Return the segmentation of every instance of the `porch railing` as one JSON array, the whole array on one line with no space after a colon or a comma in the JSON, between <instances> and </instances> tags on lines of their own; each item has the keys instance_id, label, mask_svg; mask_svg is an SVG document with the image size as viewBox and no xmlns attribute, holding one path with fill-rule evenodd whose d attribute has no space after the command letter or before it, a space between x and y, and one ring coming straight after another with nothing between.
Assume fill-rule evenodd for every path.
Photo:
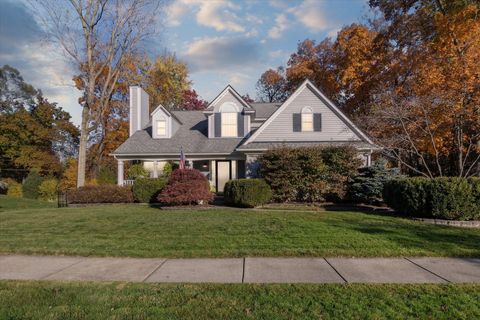
<instances>
[{"instance_id":1,"label":"porch railing","mask_svg":"<svg viewBox=\"0 0 480 320\"><path fill-rule=\"evenodd\" d=\"M129 186L133 185L135 180L131 179L133 180L128 179L126 180L124 180L123 183L124 186Z\"/></svg>"}]
</instances>

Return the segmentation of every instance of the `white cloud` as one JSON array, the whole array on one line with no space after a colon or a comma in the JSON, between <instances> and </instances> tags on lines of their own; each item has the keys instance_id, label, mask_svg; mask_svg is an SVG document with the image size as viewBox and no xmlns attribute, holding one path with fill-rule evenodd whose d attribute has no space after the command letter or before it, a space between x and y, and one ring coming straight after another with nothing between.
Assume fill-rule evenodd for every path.
<instances>
[{"instance_id":1,"label":"white cloud","mask_svg":"<svg viewBox=\"0 0 480 320\"><path fill-rule=\"evenodd\" d=\"M272 58L276 58L284 56L286 53L282 50L277 50L269 52L269 56Z\"/></svg>"},{"instance_id":2,"label":"white cloud","mask_svg":"<svg viewBox=\"0 0 480 320\"><path fill-rule=\"evenodd\" d=\"M269 30L268 35L271 38L276 39L280 38L283 33L288 27L289 23L288 22L287 16L284 14L280 14L276 16L275 22L276 24Z\"/></svg>"},{"instance_id":3,"label":"white cloud","mask_svg":"<svg viewBox=\"0 0 480 320\"><path fill-rule=\"evenodd\" d=\"M232 2L223 0L221 1L206 1L201 3L200 9L197 13L197 22L202 25L215 28L218 31L227 31L242 32L246 29L239 23L239 17L231 10L238 10L239 6L236 5Z\"/></svg>"},{"instance_id":4,"label":"white cloud","mask_svg":"<svg viewBox=\"0 0 480 320\"><path fill-rule=\"evenodd\" d=\"M197 39L188 45L182 58L187 61L190 69L193 72L208 70L228 70L233 67L240 66L244 67L257 62L259 57L259 43L250 38L246 37L213 37Z\"/></svg>"},{"instance_id":5,"label":"white cloud","mask_svg":"<svg viewBox=\"0 0 480 320\"><path fill-rule=\"evenodd\" d=\"M297 19L301 23L308 29L312 32L324 31L332 27L326 18L324 13L325 13L324 5L322 2L315 0L304 0L301 4L295 7L288 9L288 12L292 13Z\"/></svg>"},{"instance_id":6,"label":"white cloud","mask_svg":"<svg viewBox=\"0 0 480 320\"><path fill-rule=\"evenodd\" d=\"M177 26L181 24L181 18L189 12L195 15L197 24L213 28L219 31L243 32L245 29L242 25L240 19L236 13L236 12L242 8L233 2L228 0L175 0L167 9L168 23L172 26ZM253 19L253 16L249 15L246 19Z\"/></svg>"},{"instance_id":7,"label":"white cloud","mask_svg":"<svg viewBox=\"0 0 480 320\"><path fill-rule=\"evenodd\" d=\"M167 9L167 16L168 24L173 26L177 26L180 25L180 20L183 16L184 14L188 12L189 8L189 4L187 1L177 0L172 3Z\"/></svg>"}]
</instances>

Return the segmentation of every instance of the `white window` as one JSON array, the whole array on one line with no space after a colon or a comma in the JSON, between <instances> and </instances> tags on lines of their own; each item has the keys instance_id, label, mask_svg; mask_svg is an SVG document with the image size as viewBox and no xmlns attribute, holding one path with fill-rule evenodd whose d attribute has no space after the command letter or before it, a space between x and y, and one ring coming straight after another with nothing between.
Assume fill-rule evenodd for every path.
<instances>
[{"instance_id":1,"label":"white window","mask_svg":"<svg viewBox=\"0 0 480 320\"><path fill-rule=\"evenodd\" d=\"M221 133L222 137L237 137L238 133L237 128L237 113L223 112L221 114Z\"/></svg>"},{"instance_id":2,"label":"white window","mask_svg":"<svg viewBox=\"0 0 480 320\"><path fill-rule=\"evenodd\" d=\"M157 136L166 136L166 120L164 119L160 119L162 120L157 120L156 125L157 123L156 132Z\"/></svg>"},{"instance_id":3,"label":"white window","mask_svg":"<svg viewBox=\"0 0 480 320\"><path fill-rule=\"evenodd\" d=\"M304 132L310 132L314 131L313 118L313 113L311 109L307 107L302 109L301 118L301 131Z\"/></svg>"}]
</instances>

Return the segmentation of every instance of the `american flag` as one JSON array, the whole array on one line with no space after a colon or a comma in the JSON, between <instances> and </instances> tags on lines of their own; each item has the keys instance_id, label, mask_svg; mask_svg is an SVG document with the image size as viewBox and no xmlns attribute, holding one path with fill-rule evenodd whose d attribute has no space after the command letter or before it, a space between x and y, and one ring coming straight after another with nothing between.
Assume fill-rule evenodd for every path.
<instances>
[{"instance_id":1,"label":"american flag","mask_svg":"<svg viewBox=\"0 0 480 320\"><path fill-rule=\"evenodd\" d=\"M180 155L180 159L179 168L181 169L185 169L185 156L183 152L183 148L181 146Z\"/></svg>"}]
</instances>

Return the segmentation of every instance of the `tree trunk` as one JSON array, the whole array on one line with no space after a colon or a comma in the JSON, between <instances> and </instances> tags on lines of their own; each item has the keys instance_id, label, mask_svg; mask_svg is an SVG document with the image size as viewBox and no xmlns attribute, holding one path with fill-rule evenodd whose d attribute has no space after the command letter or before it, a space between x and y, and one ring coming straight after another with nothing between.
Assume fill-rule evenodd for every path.
<instances>
[{"instance_id":1,"label":"tree trunk","mask_svg":"<svg viewBox=\"0 0 480 320\"><path fill-rule=\"evenodd\" d=\"M89 109L88 105L84 105L82 112L82 119L80 131L81 131L79 146L78 166L77 179L77 188L85 185L86 161L86 157L88 137L89 133L88 131L88 127Z\"/></svg>"}]
</instances>

